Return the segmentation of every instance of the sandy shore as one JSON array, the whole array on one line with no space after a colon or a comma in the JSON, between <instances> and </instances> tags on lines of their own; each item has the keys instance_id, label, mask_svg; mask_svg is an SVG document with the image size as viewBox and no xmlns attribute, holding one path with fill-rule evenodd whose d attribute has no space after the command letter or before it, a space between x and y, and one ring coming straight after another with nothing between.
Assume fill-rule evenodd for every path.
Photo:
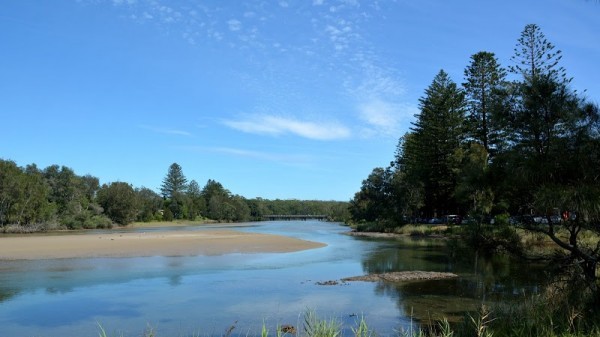
<instances>
[{"instance_id":1,"label":"sandy shore","mask_svg":"<svg viewBox=\"0 0 600 337\"><path fill-rule=\"evenodd\" d=\"M322 247L324 244L282 236L265 234L247 233L232 230L218 229L217 230L157 232L139 233L74 234L43 236L37 236L0 237L0 260L46 259L67 258L115 257L166 256L215 255L231 253L270 253L298 251Z\"/></svg>"}]
</instances>

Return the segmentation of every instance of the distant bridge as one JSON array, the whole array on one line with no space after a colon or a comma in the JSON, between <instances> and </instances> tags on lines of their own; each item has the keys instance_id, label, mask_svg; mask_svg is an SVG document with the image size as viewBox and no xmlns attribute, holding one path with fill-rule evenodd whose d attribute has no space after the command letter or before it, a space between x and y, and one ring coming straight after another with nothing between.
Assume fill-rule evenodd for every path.
<instances>
[{"instance_id":1,"label":"distant bridge","mask_svg":"<svg viewBox=\"0 0 600 337\"><path fill-rule=\"evenodd\" d=\"M312 220L327 221L329 216L325 215L264 215L262 220L269 221L275 221L279 220L281 221L285 221L302 220L300 221Z\"/></svg>"}]
</instances>

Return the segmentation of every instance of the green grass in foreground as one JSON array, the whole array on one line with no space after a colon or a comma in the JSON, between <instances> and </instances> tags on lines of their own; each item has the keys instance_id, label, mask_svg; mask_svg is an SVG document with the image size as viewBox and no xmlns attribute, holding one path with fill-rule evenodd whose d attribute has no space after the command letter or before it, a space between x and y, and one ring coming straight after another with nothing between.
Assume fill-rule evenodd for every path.
<instances>
[{"instance_id":1,"label":"green grass in foreground","mask_svg":"<svg viewBox=\"0 0 600 337\"><path fill-rule=\"evenodd\" d=\"M567 317L551 317L548 310L539 307L540 303L526 303L505 308L497 308L498 312L493 311L484 306L476 313L466 315L463 322L453 325L446 320L422 324L420 328L408 328L410 330L396 331L394 336L401 337L486 337L499 336L532 337L600 337L600 321L585 325L577 321L583 318L579 312L575 312L572 308L563 312L572 313ZM345 331L351 331L344 336L341 322L335 318L329 319L323 319L318 317L315 311L310 310L304 313L300 328L278 325L272 335L263 321L261 332L235 333L235 325L230 326L221 336L226 337L242 336L279 337L342 337L346 336L359 337L378 337L377 333L370 328L364 318L357 319L354 325ZM103 327L99 324L99 337L128 337L121 333L109 335ZM160 337L154 329L148 327L141 336L145 337ZM214 336L214 334L196 333L170 337L203 337Z\"/></svg>"}]
</instances>

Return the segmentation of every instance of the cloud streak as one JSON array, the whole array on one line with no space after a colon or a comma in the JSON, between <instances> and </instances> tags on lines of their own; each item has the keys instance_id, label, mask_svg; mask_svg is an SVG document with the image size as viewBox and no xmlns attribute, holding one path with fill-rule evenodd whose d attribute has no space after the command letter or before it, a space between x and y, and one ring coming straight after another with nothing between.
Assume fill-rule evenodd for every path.
<instances>
[{"instance_id":1,"label":"cloud streak","mask_svg":"<svg viewBox=\"0 0 600 337\"><path fill-rule=\"evenodd\" d=\"M169 135L173 135L189 137L193 137L193 135L189 132L182 130L167 128L163 128L146 125L139 125L140 128L151 131L157 133Z\"/></svg>"},{"instance_id":2,"label":"cloud streak","mask_svg":"<svg viewBox=\"0 0 600 337\"><path fill-rule=\"evenodd\" d=\"M231 19L227 21L228 26L230 31L238 31L242 28L242 24L239 20L235 19Z\"/></svg>"},{"instance_id":3,"label":"cloud streak","mask_svg":"<svg viewBox=\"0 0 600 337\"><path fill-rule=\"evenodd\" d=\"M189 147L186 149L197 152L203 152L216 153L241 158L246 158L259 161L272 162L283 165L302 167L310 167L315 162L315 158L309 155L297 154L284 154L250 150L231 147L203 147L197 146L195 147Z\"/></svg>"},{"instance_id":4,"label":"cloud streak","mask_svg":"<svg viewBox=\"0 0 600 337\"><path fill-rule=\"evenodd\" d=\"M287 135L294 135L314 140L338 140L350 137L351 133L348 128L338 123L322 123L307 121L303 121L293 118L288 118L270 115L255 115L239 120L224 120L223 124L233 129L248 133L276 136Z\"/></svg>"},{"instance_id":5,"label":"cloud streak","mask_svg":"<svg viewBox=\"0 0 600 337\"><path fill-rule=\"evenodd\" d=\"M417 107L408 104L396 103L379 99L374 99L359 105L358 110L359 118L367 125L363 129L361 135L368 138L375 136L395 137L399 137L402 130L408 122L418 111Z\"/></svg>"},{"instance_id":6,"label":"cloud streak","mask_svg":"<svg viewBox=\"0 0 600 337\"><path fill-rule=\"evenodd\" d=\"M136 0L108 0L138 20L156 25L166 32L177 32L191 44L201 45L211 40L243 53L243 60L249 67L263 69L259 75L243 74L245 87L256 93L257 101L252 109L264 113L221 121L227 127L246 133L275 136L294 136L323 141L351 138L359 130L362 137L369 134L373 137L398 137L404 123L411 119L416 109L406 102L406 86L396 65L382 58L368 28L370 22L384 18L386 14L379 6L353 0L310 0L311 6L300 5L286 0L279 0L266 7L259 1L248 1L242 6L229 5L191 4L183 5L163 0L142 1ZM279 103L282 99L288 107L292 100L299 110L315 112L319 108L311 100L316 94L303 95L306 88L319 94L334 91L323 95L322 100L326 101L337 95L352 106L324 108L318 113L327 115L326 119L346 123L316 121L272 114L286 108ZM279 33L287 30L290 25L303 32L286 40ZM329 74L324 82L321 74ZM321 88L327 81L329 86Z\"/></svg>"}]
</instances>

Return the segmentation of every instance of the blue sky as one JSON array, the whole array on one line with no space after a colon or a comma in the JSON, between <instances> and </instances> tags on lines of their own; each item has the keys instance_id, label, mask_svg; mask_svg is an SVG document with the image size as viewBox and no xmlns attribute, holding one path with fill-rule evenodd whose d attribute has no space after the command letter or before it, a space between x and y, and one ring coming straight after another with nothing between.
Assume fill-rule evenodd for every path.
<instances>
[{"instance_id":1,"label":"blue sky","mask_svg":"<svg viewBox=\"0 0 600 337\"><path fill-rule=\"evenodd\" d=\"M538 23L548 39L564 52L562 63L578 91L586 90L587 99L600 104L600 3L589 0L519 0L497 1L473 0L399 0L395 1L325 0L280 1L120 0L3 0L0 6L0 158L14 160L20 167L34 162L41 168L54 164L72 167L78 175L93 174L103 183L121 181L158 190L171 162L180 164L188 180L195 179L202 187L208 179L217 180L234 193L248 198L349 200L374 167L387 166L392 159L398 139L407 131L418 110L418 100L439 70L444 68L456 83L463 83L463 72L472 54L482 50L494 52L504 67L511 64L510 57L524 25Z\"/></svg>"}]
</instances>

